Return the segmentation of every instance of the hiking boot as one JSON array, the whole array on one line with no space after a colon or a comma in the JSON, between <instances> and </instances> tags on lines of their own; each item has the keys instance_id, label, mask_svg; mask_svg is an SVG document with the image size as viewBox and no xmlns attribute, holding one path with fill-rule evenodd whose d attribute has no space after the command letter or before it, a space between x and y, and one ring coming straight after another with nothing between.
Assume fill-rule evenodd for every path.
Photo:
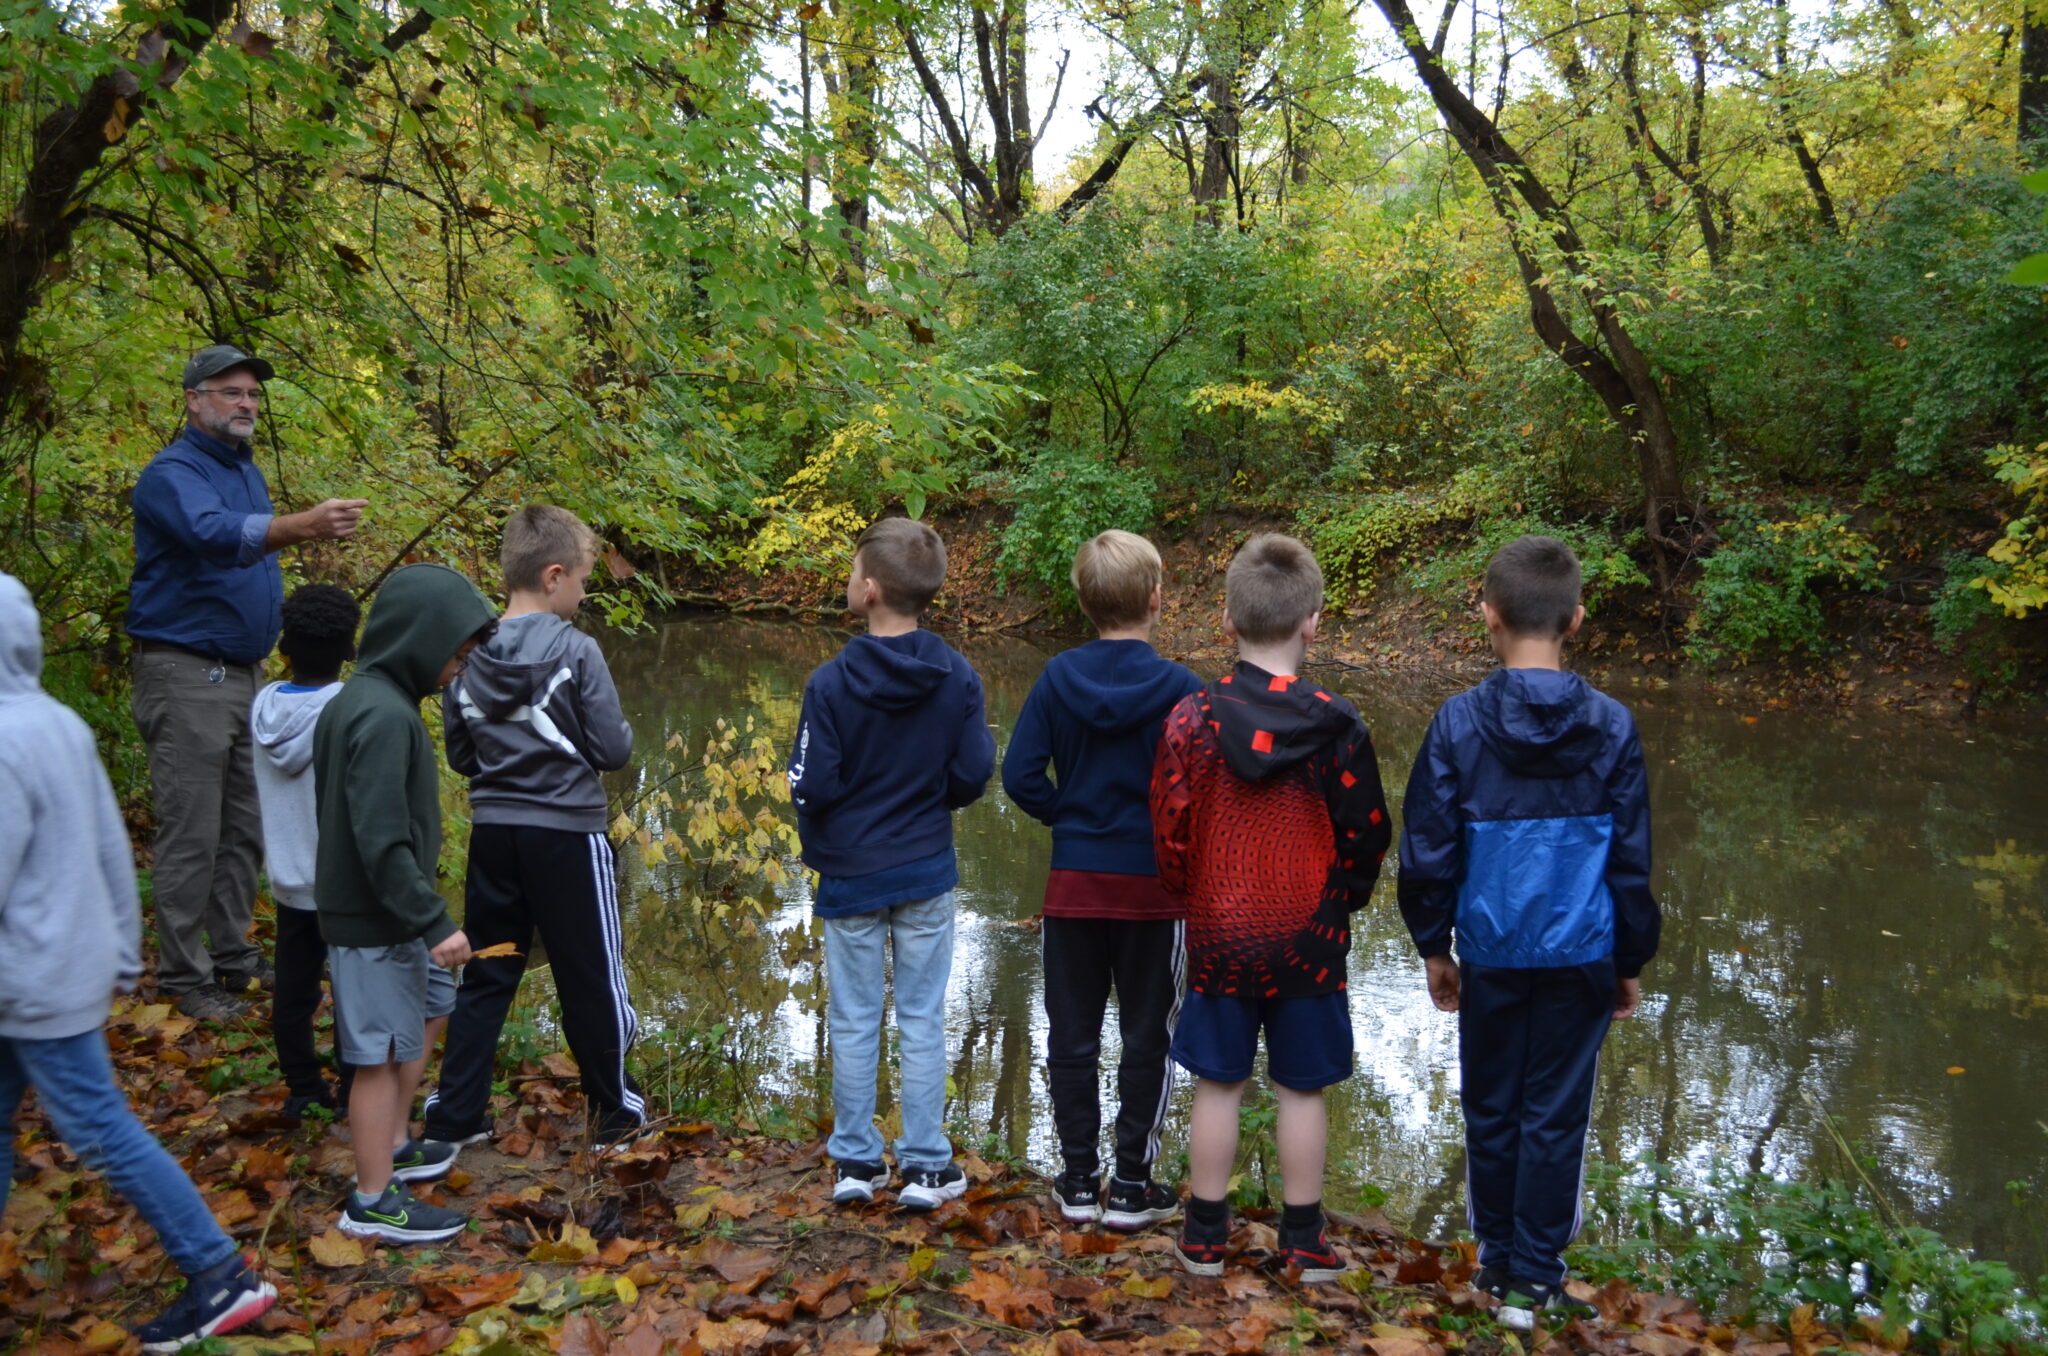
<instances>
[{"instance_id":1,"label":"hiking boot","mask_svg":"<svg viewBox=\"0 0 2048 1356\"><path fill-rule=\"evenodd\" d=\"M926 1213L949 1201L963 1196L968 1186L965 1174L956 1164L939 1169L912 1169L905 1172L905 1184L897 1193L898 1203L911 1212Z\"/></svg>"},{"instance_id":2,"label":"hiking boot","mask_svg":"<svg viewBox=\"0 0 2048 1356\"><path fill-rule=\"evenodd\" d=\"M446 1177L454 1167L459 1147L450 1143L420 1139L410 1139L393 1155L392 1178L400 1182L433 1181Z\"/></svg>"},{"instance_id":3,"label":"hiking boot","mask_svg":"<svg viewBox=\"0 0 2048 1356\"><path fill-rule=\"evenodd\" d=\"M275 1304L278 1291L251 1268L247 1258L237 1256L189 1280L185 1288L160 1315L134 1329L144 1352L170 1353L213 1336L235 1331L268 1311Z\"/></svg>"},{"instance_id":4,"label":"hiking boot","mask_svg":"<svg viewBox=\"0 0 2048 1356\"><path fill-rule=\"evenodd\" d=\"M1502 1303L1494 1315L1501 1326L1515 1332L1530 1332L1540 1325L1550 1329L1575 1320L1593 1318L1596 1312L1592 1307L1570 1297L1561 1286L1531 1281L1521 1278L1509 1278L1504 1282L1500 1296Z\"/></svg>"},{"instance_id":5,"label":"hiking boot","mask_svg":"<svg viewBox=\"0 0 2048 1356\"><path fill-rule=\"evenodd\" d=\"M1229 1239L1229 1220L1214 1228L1204 1228L1190 1215L1184 1217L1182 1229L1173 1249L1174 1255L1188 1273L1195 1276L1216 1277L1223 1274Z\"/></svg>"},{"instance_id":6,"label":"hiking boot","mask_svg":"<svg viewBox=\"0 0 2048 1356\"><path fill-rule=\"evenodd\" d=\"M230 995L241 994L253 988L271 992L275 987L275 964L268 958L259 955L251 968L245 969L231 969L215 970L214 980Z\"/></svg>"},{"instance_id":7,"label":"hiking boot","mask_svg":"<svg viewBox=\"0 0 2048 1356\"><path fill-rule=\"evenodd\" d=\"M1100 1180L1095 1174L1078 1174L1069 1172L1056 1179L1051 1188L1051 1194L1064 1220L1073 1223L1092 1223L1102 1218L1102 1193Z\"/></svg>"},{"instance_id":8,"label":"hiking boot","mask_svg":"<svg viewBox=\"0 0 2048 1356\"><path fill-rule=\"evenodd\" d=\"M181 1014L199 1021L228 1022L240 1020L248 1014L246 1005L228 994L220 985L209 981L193 988L178 998L176 1008Z\"/></svg>"},{"instance_id":9,"label":"hiking boot","mask_svg":"<svg viewBox=\"0 0 2048 1356\"><path fill-rule=\"evenodd\" d=\"M461 1233L468 1223L468 1218L459 1212L418 1201L402 1182L394 1181L376 1201L368 1205L360 1204L352 1194L337 1225L342 1232L355 1237L379 1239L398 1244L442 1241Z\"/></svg>"},{"instance_id":10,"label":"hiking boot","mask_svg":"<svg viewBox=\"0 0 2048 1356\"><path fill-rule=\"evenodd\" d=\"M1148 1179L1142 1182L1128 1182L1112 1176L1101 1221L1105 1228L1120 1232L1136 1232L1152 1224L1172 1219L1180 1213L1180 1199L1172 1190Z\"/></svg>"},{"instance_id":11,"label":"hiking boot","mask_svg":"<svg viewBox=\"0 0 2048 1356\"><path fill-rule=\"evenodd\" d=\"M872 1201L876 1192L887 1188L890 1182L890 1171L882 1162L844 1161L836 1164L836 1175L832 1199L836 1205L865 1204Z\"/></svg>"},{"instance_id":12,"label":"hiking boot","mask_svg":"<svg viewBox=\"0 0 2048 1356\"><path fill-rule=\"evenodd\" d=\"M1284 1272L1298 1270L1298 1282L1304 1284L1325 1284L1337 1280L1346 1269L1346 1264L1334 1251L1323 1228L1318 1227L1313 1236L1304 1238L1281 1237L1275 1263Z\"/></svg>"}]
</instances>

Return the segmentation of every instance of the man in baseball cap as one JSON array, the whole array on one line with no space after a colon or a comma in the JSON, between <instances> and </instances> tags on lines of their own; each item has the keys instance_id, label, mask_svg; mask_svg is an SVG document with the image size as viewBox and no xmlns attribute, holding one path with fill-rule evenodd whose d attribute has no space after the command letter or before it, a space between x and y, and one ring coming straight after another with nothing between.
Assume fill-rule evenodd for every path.
<instances>
[{"instance_id":1,"label":"man in baseball cap","mask_svg":"<svg viewBox=\"0 0 2048 1356\"><path fill-rule=\"evenodd\" d=\"M250 445L273 366L231 345L217 343L194 354L183 370L187 423L144 469L132 495L136 553L126 622L134 647L133 714L146 742L158 824L153 881L160 993L190 1017L219 1020L240 1016L245 1007L232 994L272 981L271 964L249 937L261 847L260 822L252 765L249 711L258 683L257 667L277 643L284 589L277 549L302 542L350 538L367 500L331 499L291 515L276 513Z\"/></svg>"}]
</instances>

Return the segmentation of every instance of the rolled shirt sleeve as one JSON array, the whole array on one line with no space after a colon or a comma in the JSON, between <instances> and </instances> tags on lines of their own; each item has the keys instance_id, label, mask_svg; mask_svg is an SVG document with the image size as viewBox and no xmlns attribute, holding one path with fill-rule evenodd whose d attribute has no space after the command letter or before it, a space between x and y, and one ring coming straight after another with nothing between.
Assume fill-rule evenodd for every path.
<instances>
[{"instance_id":1,"label":"rolled shirt sleeve","mask_svg":"<svg viewBox=\"0 0 2048 1356\"><path fill-rule=\"evenodd\" d=\"M244 520L241 537L241 547L235 563L244 566L255 563L269 553L267 542L268 532L275 515L269 514L251 513Z\"/></svg>"}]
</instances>

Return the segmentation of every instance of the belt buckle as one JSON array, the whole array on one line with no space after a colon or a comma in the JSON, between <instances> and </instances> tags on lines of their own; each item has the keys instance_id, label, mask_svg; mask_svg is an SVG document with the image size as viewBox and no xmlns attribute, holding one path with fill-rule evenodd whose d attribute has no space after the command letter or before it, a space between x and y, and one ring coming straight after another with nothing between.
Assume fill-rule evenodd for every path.
<instances>
[{"instance_id":1,"label":"belt buckle","mask_svg":"<svg viewBox=\"0 0 2048 1356\"><path fill-rule=\"evenodd\" d=\"M216 660L212 666L206 672L207 681L212 684L219 684L224 681L226 674L226 667L223 661Z\"/></svg>"}]
</instances>

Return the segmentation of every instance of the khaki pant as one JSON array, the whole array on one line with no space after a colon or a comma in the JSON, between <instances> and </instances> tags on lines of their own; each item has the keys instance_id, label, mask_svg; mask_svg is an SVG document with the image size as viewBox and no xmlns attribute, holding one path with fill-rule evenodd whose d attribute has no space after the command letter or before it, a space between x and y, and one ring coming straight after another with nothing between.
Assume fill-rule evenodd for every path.
<instances>
[{"instance_id":1,"label":"khaki pant","mask_svg":"<svg viewBox=\"0 0 2048 1356\"><path fill-rule=\"evenodd\" d=\"M249 938L261 851L260 811L254 780L249 716L258 681L254 667L228 665L181 651L149 650L135 654L131 710L147 745L153 797L159 823L152 876L155 918L160 950L158 981L162 996L176 997L212 979L216 971L252 971L261 955Z\"/></svg>"}]
</instances>

